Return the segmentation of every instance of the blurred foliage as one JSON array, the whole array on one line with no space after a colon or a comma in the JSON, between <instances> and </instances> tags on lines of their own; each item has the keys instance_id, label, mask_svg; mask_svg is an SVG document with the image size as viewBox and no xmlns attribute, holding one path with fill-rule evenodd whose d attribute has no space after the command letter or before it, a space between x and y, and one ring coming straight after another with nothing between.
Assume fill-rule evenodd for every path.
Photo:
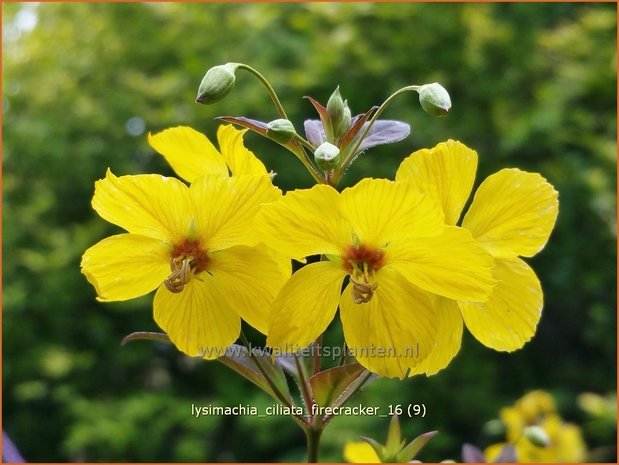
<instances>
[{"instance_id":1,"label":"blurred foliage","mask_svg":"<svg viewBox=\"0 0 619 465\"><path fill-rule=\"evenodd\" d=\"M285 417L191 417L191 405L270 405L268 398L217 363L199 363L151 342L119 347L122 337L135 330L157 330L150 313L151 296L127 303L100 304L78 268L82 251L116 229L97 217L89 205L94 183L110 167L117 174L171 171L146 143L146 132L183 124L215 136L215 115L241 115L268 121L277 115L259 83L243 73L229 98L209 108L193 104L197 87L207 67L231 61L245 62L262 71L274 85L297 127L314 113L303 95L311 95L324 103L338 83L354 113L361 113L404 85L440 81L450 92L454 106L447 119L430 119L420 109L413 94L396 100L384 117L410 122L414 131L407 140L366 153L347 173L348 185L365 176L393 176L400 160L413 151L449 138L460 139L480 154L479 182L490 173L509 165L541 172L561 192L558 225L545 251L531 261L545 289L545 311L535 339L515 354L495 353L465 335L461 351L448 369L431 378L418 377L402 382L379 379L353 401L369 405L426 403L427 417L402 422L406 438L437 428L440 432L424 451L423 461L457 457L463 441L487 446L493 438L473 434L503 406L532 389L542 388L554 393L566 420L578 423L587 419L575 402L581 391L604 394L616 389L616 5L576 3L526 4L243 3L183 4L69 3L3 4L3 425L28 461L302 461L305 437ZM322 440L321 459L339 461L344 443L361 435L382 437L388 421L375 417L340 417L329 426ZM296 159L279 147L248 134L246 143L276 172L282 188L309 186L312 180ZM585 436L590 448L608 446L614 435L598 431ZM616 460L607 449L597 461Z\"/></svg>"}]
</instances>

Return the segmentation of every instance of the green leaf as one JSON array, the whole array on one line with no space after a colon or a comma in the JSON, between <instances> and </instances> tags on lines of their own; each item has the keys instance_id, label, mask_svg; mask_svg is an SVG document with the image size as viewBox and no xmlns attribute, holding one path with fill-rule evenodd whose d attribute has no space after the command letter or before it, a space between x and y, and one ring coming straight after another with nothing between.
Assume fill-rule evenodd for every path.
<instances>
[{"instance_id":1,"label":"green leaf","mask_svg":"<svg viewBox=\"0 0 619 465\"><path fill-rule=\"evenodd\" d=\"M362 435L361 439L371 445L372 449L373 448L377 455L381 463L384 463L384 450L383 446L373 439L368 437L363 437Z\"/></svg>"},{"instance_id":2,"label":"green leaf","mask_svg":"<svg viewBox=\"0 0 619 465\"><path fill-rule=\"evenodd\" d=\"M385 446L385 457L395 460L402 446L401 431L398 417L397 415L393 415L389 426L387 438Z\"/></svg>"},{"instance_id":3,"label":"green leaf","mask_svg":"<svg viewBox=\"0 0 619 465\"><path fill-rule=\"evenodd\" d=\"M319 406L329 406L341 396L360 376L365 370L361 365L354 363L325 370L318 373L310 378L310 383L315 400Z\"/></svg>"},{"instance_id":4,"label":"green leaf","mask_svg":"<svg viewBox=\"0 0 619 465\"><path fill-rule=\"evenodd\" d=\"M427 433L422 434L413 440L398 454L397 461L400 462L408 462L414 458L419 452L428 442L431 438L438 434L438 431L432 431Z\"/></svg>"},{"instance_id":5,"label":"green leaf","mask_svg":"<svg viewBox=\"0 0 619 465\"><path fill-rule=\"evenodd\" d=\"M226 355L216 359L249 380L276 399L279 400L266 379L256 365L256 360L261 366L273 383L286 399L291 400L288 384L284 373L280 365L274 364L270 355L262 351L255 349L252 352L254 357L250 356L248 349L240 345L234 344L226 350Z\"/></svg>"}]
</instances>

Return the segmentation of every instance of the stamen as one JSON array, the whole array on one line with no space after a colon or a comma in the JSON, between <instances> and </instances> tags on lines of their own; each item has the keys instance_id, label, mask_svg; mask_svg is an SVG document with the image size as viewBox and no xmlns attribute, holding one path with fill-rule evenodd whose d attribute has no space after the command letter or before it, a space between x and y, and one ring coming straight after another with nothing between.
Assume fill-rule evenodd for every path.
<instances>
[{"instance_id":1,"label":"stamen","mask_svg":"<svg viewBox=\"0 0 619 465\"><path fill-rule=\"evenodd\" d=\"M164 282L164 284L169 291L175 293L181 293L187 283L188 284L195 268L195 262L193 257L175 257L170 260L170 267L172 272Z\"/></svg>"}]
</instances>

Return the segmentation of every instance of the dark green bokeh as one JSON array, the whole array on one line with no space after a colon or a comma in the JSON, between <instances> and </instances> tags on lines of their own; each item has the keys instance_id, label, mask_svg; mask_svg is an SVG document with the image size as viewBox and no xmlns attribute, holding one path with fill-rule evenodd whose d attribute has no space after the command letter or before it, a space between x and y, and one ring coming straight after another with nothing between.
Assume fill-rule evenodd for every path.
<instances>
[{"instance_id":1,"label":"dark green bokeh","mask_svg":"<svg viewBox=\"0 0 619 465\"><path fill-rule=\"evenodd\" d=\"M191 404L266 406L272 400L219 364L192 361L167 347L148 342L119 347L121 338L134 330L157 330L150 313L151 296L127 303L101 304L79 270L80 256L89 245L119 230L98 217L90 207L93 185L110 166L116 175L171 171L146 143L146 132L182 124L215 136L217 115L242 115L267 121L278 117L261 85L247 74L238 74L235 88L225 100L209 107L194 104L196 89L207 67L231 61L248 63L263 72L273 84L297 127L314 114L303 94L325 102L338 83L354 114L367 110L404 85L438 81L450 91L453 107L448 118L432 119L422 112L414 94L395 101L384 117L409 122L414 131L405 141L366 152L344 178L347 186L365 176L392 177L402 157L451 137L462 141L480 153L478 183L491 172L513 166L542 173L561 193L558 223L546 249L531 261L545 290L545 310L535 338L516 354L495 353L466 334L460 353L446 370L431 378L418 377L405 381L379 380L352 401L370 405L425 403L427 418L402 421L405 437L436 429L440 431L419 458L427 462L459 457L462 441L486 445L493 439L482 434L483 424L526 391L541 388L554 393L566 419L583 424L585 417L574 402L578 393L616 390L616 4L61 4L3 4L3 426L29 461L280 461L304 459L304 436L288 418L220 417L192 419ZM341 417L324 434L321 459L340 461L344 442L364 435L384 440L388 420L374 417ZM245 141L277 175L281 188L307 187L313 182L297 160L278 146L249 133ZM615 435L586 433L591 446L605 446Z\"/></svg>"}]
</instances>

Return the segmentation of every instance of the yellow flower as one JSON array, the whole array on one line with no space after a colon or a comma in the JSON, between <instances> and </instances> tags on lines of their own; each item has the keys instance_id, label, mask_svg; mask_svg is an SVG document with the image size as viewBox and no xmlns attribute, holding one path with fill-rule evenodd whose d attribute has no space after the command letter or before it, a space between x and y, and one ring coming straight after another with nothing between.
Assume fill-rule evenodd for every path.
<instances>
[{"instance_id":1,"label":"yellow flower","mask_svg":"<svg viewBox=\"0 0 619 465\"><path fill-rule=\"evenodd\" d=\"M380 463L380 460L372 446L366 442L363 441L359 442L347 442L344 449L344 459L349 463Z\"/></svg>"},{"instance_id":2,"label":"yellow flower","mask_svg":"<svg viewBox=\"0 0 619 465\"><path fill-rule=\"evenodd\" d=\"M564 422L555 410L554 399L547 393L543 391L533 391L518 400L514 406L503 408L500 413L501 418L506 427L507 440L515 446L518 461L524 463L538 462L536 463L579 462L585 460L587 449L578 426ZM526 434L526 427L537 426L544 431L548 438L548 445L544 447L535 444ZM495 444L486 449L486 456L493 461L504 444Z\"/></svg>"},{"instance_id":3,"label":"yellow flower","mask_svg":"<svg viewBox=\"0 0 619 465\"><path fill-rule=\"evenodd\" d=\"M203 175L237 176L242 175L268 175L267 170L259 159L243 145L243 135L248 130L238 130L230 125L222 125L218 128L217 135L220 151L216 149L207 137L191 128L183 126L168 129L153 135L149 133L148 138L149 144L163 156L177 174L186 181L191 182Z\"/></svg>"},{"instance_id":4,"label":"yellow flower","mask_svg":"<svg viewBox=\"0 0 619 465\"><path fill-rule=\"evenodd\" d=\"M554 226L558 211L558 193L541 175L514 169L504 169L485 179L477 190L472 203L461 223L494 259L493 276L498 282L489 299L483 302L472 299L438 299L439 316L438 333L435 349L425 363L419 366L416 371L432 374L446 366L459 350L464 322L469 330L482 344L499 351L513 351L520 348L534 335L543 305L543 296L540 283L534 272L520 257L532 257L544 247ZM396 180L410 182L416 189L432 198L441 205L447 225L456 225L473 186L477 164L477 153L459 142L450 140L430 149L419 150L403 161L396 174Z\"/></svg>"},{"instance_id":5,"label":"yellow flower","mask_svg":"<svg viewBox=\"0 0 619 465\"><path fill-rule=\"evenodd\" d=\"M128 233L108 237L87 250L82 259L82 271L94 286L101 301L128 300L158 289L154 299L154 319L180 350L192 356L201 355L209 359L217 358L239 336L241 318L262 332L266 332L268 307L290 272L266 247L255 247L256 241L249 228L259 204L280 198L281 194L271 183L268 176L243 176L237 177L203 176L195 180L189 187L178 180L157 175L115 176L108 170L106 178L96 182L92 205L102 218L125 229Z\"/></svg>"},{"instance_id":6,"label":"yellow flower","mask_svg":"<svg viewBox=\"0 0 619 465\"><path fill-rule=\"evenodd\" d=\"M444 225L444 214L436 203L415 191L409 183L400 183L383 179L366 179L340 193L328 185L317 185L310 189L290 191L281 200L263 206L257 217L256 232L262 240L280 253L302 260L307 256L326 253L330 260L310 264L297 271L285 285L273 303L267 345L281 352L295 351L308 345L322 333L333 319L339 304L345 339L350 350L360 363L369 370L389 377L402 377L429 354L436 334L436 311L426 291L459 300L483 301L489 294L494 282L491 277L492 259L465 229ZM340 297L342 283L347 276L350 281Z\"/></svg>"}]
</instances>

